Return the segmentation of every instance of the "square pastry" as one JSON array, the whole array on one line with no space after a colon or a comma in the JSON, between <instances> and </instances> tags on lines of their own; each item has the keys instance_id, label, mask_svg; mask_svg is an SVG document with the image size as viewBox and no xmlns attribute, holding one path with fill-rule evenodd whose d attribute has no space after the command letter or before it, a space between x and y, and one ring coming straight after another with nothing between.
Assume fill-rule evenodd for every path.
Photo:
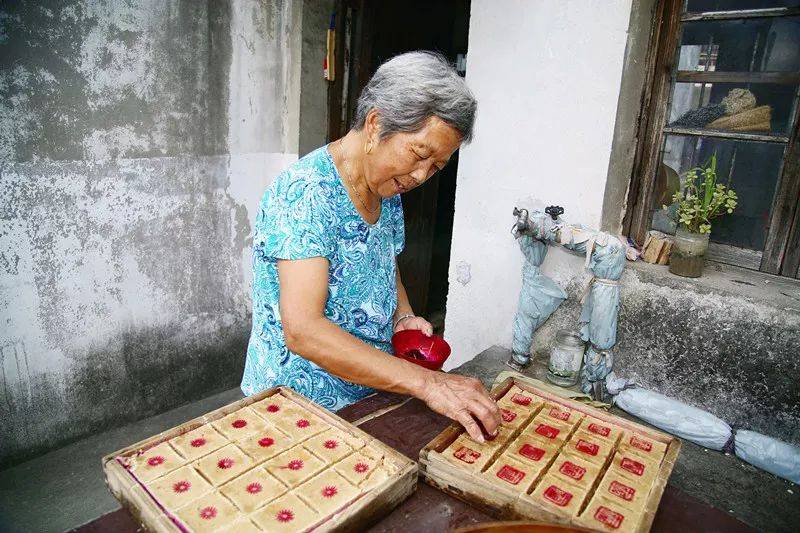
<instances>
[{"instance_id":1,"label":"square pastry","mask_svg":"<svg viewBox=\"0 0 800 533\"><path fill-rule=\"evenodd\" d=\"M572 431L572 427L564 423L545 416L541 413L534 417L534 418L524 431L523 434L528 435L543 441L559 447L566 441Z\"/></svg>"},{"instance_id":2,"label":"square pastry","mask_svg":"<svg viewBox=\"0 0 800 533\"><path fill-rule=\"evenodd\" d=\"M603 439L611 443L613 447L616 444L622 432L622 428L587 415L581 422L579 429L591 434L595 437Z\"/></svg>"},{"instance_id":3,"label":"square pastry","mask_svg":"<svg viewBox=\"0 0 800 533\"><path fill-rule=\"evenodd\" d=\"M128 459L126 463L130 471L141 481L145 482L155 479L184 465L187 461L180 456L170 445L168 442L164 442L142 451Z\"/></svg>"},{"instance_id":4,"label":"square pastry","mask_svg":"<svg viewBox=\"0 0 800 533\"><path fill-rule=\"evenodd\" d=\"M541 401L533 394L525 390L514 384L498 402L497 402L499 406L510 406L519 409L523 409L531 412L538 408L541 404Z\"/></svg>"},{"instance_id":5,"label":"square pastry","mask_svg":"<svg viewBox=\"0 0 800 533\"><path fill-rule=\"evenodd\" d=\"M344 432L332 428L305 441L304 446L315 455L324 461L328 464L334 463L351 453L353 449L347 442L348 440Z\"/></svg>"},{"instance_id":6,"label":"square pastry","mask_svg":"<svg viewBox=\"0 0 800 533\"><path fill-rule=\"evenodd\" d=\"M363 451L359 451L348 456L338 463L336 463L332 468L354 485L359 486L364 482L381 463L381 460L364 453Z\"/></svg>"},{"instance_id":7,"label":"square pastry","mask_svg":"<svg viewBox=\"0 0 800 533\"><path fill-rule=\"evenodd\" d=\"M321 519L316 512L293 493L289 493L268 504L250 517L262 530L272 532L276 531L295 532L304 531Z\"/></svg>"},{"instance_id":8,"label":"square pastry","mask_svg":"<svg viewBox=\"0 0 800 533\"><path fill-rule=\"evenodd\" d=\"M646 458L653 462L660 463L666 452L667 444L640 433L625 431L622 439L619 444L619 450L626 453L638 455Z\"/></svg>"},{"instance_id":9,"label":"square pastry","mask_svg":"<svg viewBox=\"0 0 800 533\"><path fill-rule=\"evenodd\" d=\"M245 407L211 423L212 426L227 438L232 441L239 440L265 428L265 423L250 407Z\"/></svg>"},{"instance_id":10,"label":"square pastry","mask_svg":"<svg viewBox=\"0 0 800 533\"><path fill-rule=\"evenodd\" d=\"M362 480L359 488L361 492L367 492L378 486L384 481L390 477L389 471L382 467L377 467L370 473L366 480Z\"/></svg>"},{"instance_id":11,"label":"square pastry","mask_svg":"<svg viewBox=\"0 0 800 533\"><path fill-rule=\"evenodd\" d=\"M595 496L581 515L574 523L594 530L620 532L618 533L632 532L637 531L637 527L641 519L641 511L628 509L604 498Z\"/></svg>"},{"instance_id":12,"label":"square pastry","mask_svg":"<svg viewBox=\"0 0 800 533\"><path fill-rule=\"evenodd\" d=\"M510 444L505 453L513 458L522 462L546 468L558 453L558 446L530 436L520 435L517 439Z\"/></svg>"},{"instance_id":13,"label":"square pastry","mask_svg":"<svg viewBox=\"0 0 800 533\"><path fill-rule=\"evenodd\" d=\"M292 409L299 409L299 404L287 398L280 394L275 394L260 401L253 403L249 407L257 414L269 423L274 423L279 417L283 416L286 411Z\"/></svg>"},{"instance_id":14,"label":"square pastry","mask_svg":"<svg viewBox=\"0 0 800 533\"><path fill-rule=\"evenodd\" d=\"M359 494L359 490L334 470L324 470L323 472L307 481L293 492L320 514L324 516L331 515L349 502Z\"/></svg>"},{"instance_id":15,"label":"square pastry","mask_svg":"<svg viewBox=\"0 0 800 533\"><path fill-rule=\"evenodd\" d=\"M576 426L582 419L584 415L580 412L563 405L553 402L547 402L539 413L546 418L544 419L554 420L568 425L572 427Z\"/></svg>"},{"instance_id":16,"label":"square pastry","mask_svg":"<svg viewBox=\"0 0 800 533\"><path fill-rule=\"evenodd\" d=\"M530 410L519 406L506 404L504 405L499 405L501 417L501 423L503 427L507 428L512 432L523 425L528 421L532 414Z\"/></svg>"},{"instance_id":17,"label":"square pastry","mask_svg":"<svg viewBox=\"0 0 800 533\"><path fill-rule=\"evenodd\" d=\"M214 487L195 471L192 467L187 465L167 474L148 484L147 487L162 505L169 510L175 510L212 491Z\"/></svg>"},{"instance_id":18,"label":"square pastry","mask_svg":"<svg viewBox=\"0 0 800 533\"><path fill-rule=\"evenodd\" d=\"M236 478L222 486L218 491L231 500L244 514L249 514L273 500L277 499L288 491L286 487L263 468L256 468Z\"/></svg>"},{"instance_id":19,"label":"square pastry","mask_svg":"<svg viewBox=\"0 0 800 533\"><path fill-rule=\"evenodd\" d=\"M571 518L575 516L578 512L587 495L587 491L584 489L567 482L551 474L544 476L530 496L525 495L523 498L528 498L543 507L550 512L564 517Z\"/></svg>"},{"instance_id":20,"label":"square pastry","mask_svg":"<svg viewBox=\"0 0 800 533\"><path fill-rule=\"evenodd\" d=\"M562 452L555 460L549 471L553 475L567 482L575 485L589 491L597 480L600 473L601 467L576 456Z\"/></svg>"},{"instance_id":21,"label":"square pastry","mask_svg":"<svg viewBox=\"0 0 800 533\"><path fill-rule=\"evenodd\" d=\"M236 443L257 465L275 456L292 447L296 444L292 438L286 435L275 427L268 426Z\"/></svg>"},{"instance_id":22,"label":"square pastry","mask_svg":"<svg viewBox=\"0 0 800 533\"><path fill-rule=\"evenodd\" d=\"M477 443L464 435L461 435L447 448L442 452L442 456L451 462L465 469L472 471L480 471L497 454L497 448L490 447Z\"/></svg>"},{"instance_id":23,"label":"square pastry","mask_svg":"<svg viewBox=\"0 0 800 533\"><path fill-rule=\"evenodd\" d=\"M215 486L221 485L239 475L254 466L253 460L234 444L230 444L202 458L193 464L201 474Z\"/></svg>"},{"instance_id":24,"label":"square pastry","mask_svg":"<svg viewBox=\"0 0 800 533\"><path fill-rule=\"evenodd\" d=\"M239 519L239 513L235 506L228 501L225 497L216 492L212 492L198 499L177 511L178 517L194 532L213 532L226 529Z\"/></svg>"},{"instance_id":25,"label":"square pastry","mask_svg":"<svg viewBox=\"0 0 800 533\"><path fill-rule=\"evenodd\" d=\"M521 492L525 492L539 476L544 468L523 463L503 454L485 471L482 475L491 481L492 484L511 488L513 490Z\"/></svg>"},{"instance_id":26,"label":"square pastry","mask_svg":"<svg viewBox=\"0 0 800 533\"><path fill-rule=\"evenodd\" d=\"M593 463L601 467L605 465L613 451L613 445L609 442L601 438L596 438L593 434L580 430L571 436L570 440L564 445L563 450L571 454Z\"/></svg>"},{"instance_id":27,"label":"square pastry","mask_svg":"<svg viewBox=\"0 0 800 533\"><path fill-rule=\"evenodd\" d=\"M220 448L227 444L228 440L213 428L211 424L207 424L174 438L169 443L187 460L192 461Z\"/></svg>"},{"instance_id":28,"label":"square pastry","mask_svg":"<svg viewBox=\"0 0 800 533\"><path fill-rule=\"evenodd\" d=\"M620 475L639 483L646 487L650 487L655 479L658 471L658 464L654 462L637 455L624 453L626 452L617 451L614 456L609 470L613 470Z\"/></svg>"},{"instance_id":29,"label":"square pastry","mask_svg":"<svg viewBox=\"0 0 800 533\"><path fill-rule=\"evenodd\" d=\"M609 469L598 486L596 493L596 497L602 497L611 502L630 509L642 509L650 491L650 487L637 482L623 476L613 469Z\"/></svg>"},{"instance_id":30,"label":"square pastry","mask_svg":"<svg viewBox=\"0 0 800 533\"><path fill-rule=\"evenodd\" d=\"M307 411L296 409L286 409L281 417L276 418L274 422L275 426L298 442L305 440L317 434L330 428L330 426L320 418Z\"/></svg>"},{"instance_id":31,"label":"square pastry","mask_svg":"<svg viewBox=\"0 0 800 533\"><path fill-rule=\"evenodd\" d=\"M297 487L304 481L311 477L320 471L325 467L325 463L302 446L296 446L274 457L266 462L265 467L268 472L277 478L290 488Z\"/></svg>"}]
</instances>

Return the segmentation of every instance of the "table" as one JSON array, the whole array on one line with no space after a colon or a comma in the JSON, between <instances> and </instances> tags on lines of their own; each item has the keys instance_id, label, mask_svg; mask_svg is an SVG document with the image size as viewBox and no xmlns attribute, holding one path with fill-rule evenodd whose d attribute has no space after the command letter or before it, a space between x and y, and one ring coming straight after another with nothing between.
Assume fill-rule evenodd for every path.
<instances>
[{"instance_id":1,"label":"table","mask_svg":"<svg viewBox=\"0 0 800 533\"><path fill-rule=\"evenodd\" d=\"M421 401L389 393L378 393L337 412L344 419L357 424L360 428L413 459L417 459L420 450L450 423L448 419L433 412ZM494 521L492 517L459 500L434 489L421 481L416 492L392 512L370 528L370 532L413 531L427 532L448 531L455 528L476 523ZM755 530L724 512L703 503L668 484L652 527L653 532L711 531L718 532L750 532ZM138 525L126 510L118 509L74 530L81 533L108 532L130 533L138 531Z\"/></svg>"}]
</instances>

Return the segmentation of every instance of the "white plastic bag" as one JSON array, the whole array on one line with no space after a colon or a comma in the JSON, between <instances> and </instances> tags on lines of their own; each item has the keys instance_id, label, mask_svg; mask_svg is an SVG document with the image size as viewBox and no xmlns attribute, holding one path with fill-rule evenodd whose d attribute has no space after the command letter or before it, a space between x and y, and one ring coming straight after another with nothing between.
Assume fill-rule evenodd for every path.
<instances>
[{"instance_id":1,"label":"white plastic bag","mask_svg":"<svg viewBox=\"0 0 800 533\"><path fill-rule=\"evenodd\" d=\"M778 476L800 484L800 448L796 447L773 438L756 432L745 430L737 430L735 434L735 451L737 457L759 468Z\"/></svg>"}]
</instances>

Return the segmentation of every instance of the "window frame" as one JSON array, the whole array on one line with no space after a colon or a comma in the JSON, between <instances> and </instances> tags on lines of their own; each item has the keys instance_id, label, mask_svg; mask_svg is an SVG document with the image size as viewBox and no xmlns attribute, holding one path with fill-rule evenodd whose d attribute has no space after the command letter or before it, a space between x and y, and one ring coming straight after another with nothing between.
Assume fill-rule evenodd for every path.
<instances>
[{"instance_id":1,"label":"window frame","mask_svg":"<svg viewBox=\"0 0 800 533\"><path fill-rule=\"evenodd\" d=\"M798 127L800 123L800 72L772 73L746 73L677 71L683 23L704 20L729 20L800 15L800 8L774 8L739 11L720 11L701 13L684 13L685 0L659 0L655 9L646 61L647 71L639 120L634 162L622 230L641 246L651 228L651 212L656 174L667 134L674 134L783 144L785 148L772 205L763 253L725 245L710 246L709 259L783 276L800 278L800 152ZM704 130L700 128L679 128L666 126L674 85L681 81L708 82L738 81L743 79L752 82L756 80L797 84L790 136Z\"/></svg>"}]
</instances>

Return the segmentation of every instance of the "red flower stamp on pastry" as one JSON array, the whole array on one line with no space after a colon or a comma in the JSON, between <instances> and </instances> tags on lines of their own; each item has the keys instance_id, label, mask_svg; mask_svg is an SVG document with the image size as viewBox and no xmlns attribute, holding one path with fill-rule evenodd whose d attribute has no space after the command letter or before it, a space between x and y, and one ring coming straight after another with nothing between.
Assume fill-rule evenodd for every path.
<instances>
[{"instance_id":1,"label":"red flower stamp on pastry","mask_svg":"<svg viewBox=\"0 0 800 533\"><path fill-rule=\"evenodd\" d=\"M608 492L626 501L631 501L634 496L636 491L635 489L615 480L614 479L609 486Z\"/></svg>"},{"instance_id":2,"label":"red flower stamp on pastry","mask_svg":"<svg viewBox=\"0 0 800 533\"><path fill-rule=\"evenodd\" d=\"M282 509L277 513L276 518L279 522L289 522L294 519L294 514L291 510L287 509Z\"/></svg>"},{"instance_id":3,"label":"red flower stamp on pastry","mask_svg":"<svg viewBox=\"0 0 800 533\"><path fill-rule=\"evenodd\" d=\"M191 484L187 481L183 480L177 482L173 485L173 489L175 493L182 493L186 492L191 488Z\"/></svg>"},{"instance_id":4,"label":"red flower stamp on pastry","mask_svg":"<svg viewBox=\"0 0 800 533\"><path fill-rule=\"evenodd\" d=\"M542 496L556 505L562 507L568 505L573 496L572 494L554 485L550 485L544 492Z\"/></svg>"},{"instance_id":5,"label":"red flower stamp on pastry","mask_svg":"<svg viewBox=\"0 0 800 533\"><path fill-rule=\"evenodd\" d=\"M197 438L192 440L191 439L190 445L195 448L201 447L205 445L207 441L206 440L205 438Z\"/></svg>"},{"instance_id":6,"label":"red flower stamp on pastry","mask_svg":"<svg viewBox=\"0 0 800 533\"><path fill-rule=\"evenodd\" d=\"M652 451L652 442L640 438L634 435L631 438L629 442L631 446L642 450L648 452Z\"/></svg>"},{"instance_id":7,"label":"red flower stamp on pastry","mask_svg":"<svg viewBox=\"0 0 800 533\"><path fill-rule=\"evenodd\" d=\"M588 425L588 430L593 433L605 437L610 434L611 429L608 427L593 423Z\"/></svg>"},{"instance_id":8,"label":"red flower stamp on pastry","mask_svg":"<svg viewBox=\"0 0 800 533\"><path fill-rule=\"evenodd\" d=\"M538 424L535 430L536 433L550 439L555 439L560 432L560 430L546 424Z\"/></svg>"},{"instance_id":9,"label":"red flower stamp on pastry","mask_svg":"<svg viewBox=\"0 0 800 533\"><path fill-rule=\"evenodd\" d=\"M645 468L644 464L638 461L626 457L622 458L622 459L620 464L621 468L633 474L638 476L642 476L644 472Z\"/></svg>"},{"instance_id":10,"label":"red flower stamp on pastry","mask_svg":"<svg viewBox=\"0 0 800 533\"><path fill-rule=\"evenodd\" d=\"M525 477L525 473L509 465L503 465L501 469L497 473L497 477L511 484L516 485Z\"/></svg>"},{"instance_id":11,"label":"red flower stamp on pastry","mask_svg":"<svg viewBox=\"0 0 800 533\"><path fill-rule=\"evenodd\" d=\"M302 469L304 465L304 461L297 459L293 460L292 460L287 464L287 468L294 471Z\"/></svg>"},{"instance_id":12,"label":"red flower stamp on pastry","mask_svg":"<svg viewBox=\"0 0 800 533\"><path fill-rule=\"evenodd\" d=\"M323 497L327 498L331 498L337 494L338 493L338 489L334 486L328 485L323 488L321 493Z\"/></svg>"},{"instance_id":13,"label":"red flower stamp on pastry","mask_svg":"<svg viewBox=\"0 0 800 533\"><path fill-rule=\"evenodd\" d=\"M595 456L599 453L599 445L587 441L579 438L575 446L577 450L588 455Z\"/></svg>"},{"instance_id":14,"label":"red flower stamp on pastry","mask_svg":"<svg viewBox=\"0 0 800 533\"><path fill-rule=\"evenodd\" d=\"M558 470L566 476L576 480L580 481L586 472L586 469L575 464L569 461L565 461Z\"/></svg>"},{"instance_id":15,"label":"red flower stamp on pastry","mask_svg":"<svg viewBox=\"0 0 800 533\"><path fill-rule=\"evenodd\" d=\"M153 467L158 466L164 463L165 461L164 457L159 455L155 455L157 456L150 457L147 461L148 465Z\"/></svg>"},{"instance_id":16,"label":"red flower stamp on pastry","mask_svg":"<svg viewBox=\"0 0 800 533\"><path fill-rule=\"evenodd\" d=\"M271 413L275 413L279 411L280 409L279 405L275 404L271 404L266 407L266 410Z\"/></svg>"},{"instance_id":17,"label":"red flower stamp on pastry","mask_svg":"<svg viewBox=\"0 0 800 533\"><path fill-rule=\"evenodd\" d=\"M481 453L464 446L460 446L453 454L456 458L468 464L474 464L477 459L481 457Z\"/></svg>"},{"instance_id":18,"label":"red flower stamp on pastry","mask_svg":"<svg viewBox=\"0 0 800 533\"><path fill-rule=\"evenodd\" d=\"M306 428L310 426L310 422L308 420L304 419L301 419L297 420L296 425L299 428Z\"/></svg>"},{"instance_id":19,"label":"red flower stamp on pastry","mask_svg":"<svg viewBox=\"0 0 800 533\"><path fill-rule=\"evenodd\" d=\"M526 443L519 449L518 454L532 461L540 461L545 454L545 450L531 445L531 444Z\"/></svg>"},{"instance_id":20,"label":"red flower stamp on pastry","mask_svg":"<svg viewBox=\"0 0 800 533\"><path fill-rule=\"evenodd\" d=\"M522 406L526 406L530 405L532 401L532 397L527 396L520 394L514 394L511 399L512 402Z\"/></svg>"},{"instance_id":21,"label":"red flower stamp on pastry","mask_svg":"<svg viewBox=\"0 0 800 533\"><path fill-rule=\"evenodd\" d=\"M259 438L258 443L260 447L269 447L273 445L274 443L274 439L270 437L264 437L260 439Z\"/></svg>"},{"instance_id":22,"label":"red flower stamp on pastry","mask_svg":"<svg viewBox=\"0 0 800 533\"><path fill-rule=\"evenodd\" d=\"M247 426L247 421L242 419L238 419L234 421L231 424L233 428L239 429L243 428Z\"/></svg>"},{"instance_id":23,"label":"red flower stamp on pastry","mask_svg":"<svg viewBox=\"0 0 800 533\"><path fill-rule=\"evenodd\" d=\"M358 473L365 473L369 468L369 466L365 463L361 462L354 464L354 471Z\"/></svg>"},{"instance_id":24,"label":"red flower stamp on pastry","mask_svg":"<svg viewBox=\"0 0 800 533\"><path fill-rule=\"evenodd\" d=\"M209 520L214 518L217 516L218 512L216 508L212 506L208 506L200 510L200 517L205 520Z\"/></svg>"},{"instance_id":25,"label":"red flower stamp on pastry","mask_svg":"<svg viewBox=\"0 0 800 533\"><path fill-rule=\"evenodd\" d=\"M233 459L229 458L226 457L219 460L217 463L218 468L223 469L227 469L233 466L234 462Z\"/></svg>"},{"instance_id":26,"label":"red flower stamp on pastry","mask_svg":"<svg viewBox=\"0 0 800 533\"><path fill-rule=\"evenodd\" d=\"M253 482L253 483L248 484L246 488L246 491L251 494L256 494L262 491L262 487L263 488L261 484L257 482Z\"/></svg>"},{"instance_id":27,"label":"red flower stamp on pastry","mask_svg":"<svg viewBox=\"0 0 800 533\"><path fill-rule=\"evenodd\" d=\"M338 447L338 443L339 442L334 439L329 439L324 442L323 446L327 449L334 449Z\"/></svg>"},{"instance_id":28,"label":"red flower stamp on pastry","mask_svg":"<svg viewBox=\"0 0 800 533\"><path fill-rule=\"evenodd\" d=\"M594 518L600 522L613 529L618 529L622 523L624 519L623 515L603 506L600 506L595 513Z\"/></svg>"}]
</instances>

